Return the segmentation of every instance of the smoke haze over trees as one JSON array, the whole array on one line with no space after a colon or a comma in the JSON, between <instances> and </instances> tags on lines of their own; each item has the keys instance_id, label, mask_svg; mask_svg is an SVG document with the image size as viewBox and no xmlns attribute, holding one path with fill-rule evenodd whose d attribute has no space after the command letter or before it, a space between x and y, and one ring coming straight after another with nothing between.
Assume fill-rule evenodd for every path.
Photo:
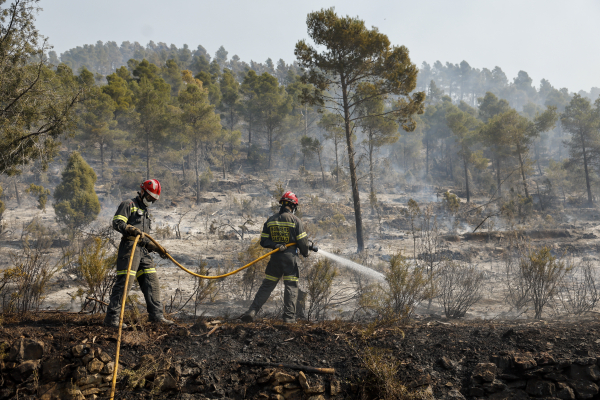
<instances>
[{"instance_id":1,"label":"smoke haze over trees","mask_svg":"<svg viewBox=\"0 0 600 400\"><path fill-rule=\"evenodd\" d=\"M360 200L365 193L372 213L379 212L377 197L389 186L426 185L450 189L470 203L475 196L491 198L503 211L542 208L556 204L593 205L600 192L600 87L588 91L555 87L546 79L534 83L525 70L509 78L498 65L475 69L466 61L415 64L402 43L390 43L384 33L367 29L358 33L380 37L380 53L356 59L356 80L334 79L336 66L323 64L320 53L310 51L311 42L297 42L297 62L269 59L262 62L241 59L221 47L212 55L201 45L179 47L162 43L100 42L75 48L58 55L38 39L31 16L19 21L28 36L11 35L3 19L3 55L15 51L12 61L1 59L1 101L5 117L0 124L0 173L17 176L23 169L41 174L63 143L62 162L76 149L85 160L98 159L98 180L113 197L135 188L143 178L156 177L164 183L163 191L173 197L191 195L197 203L218 176L221 180L241 171L309 182L315 190L332 188L353 202L355 215L354 227L359 250L363 249ZM32 16L36 2L25 0L22 4ZM35 111L21 100L39 98ZM333 11L320 10L324 19L336 20ZM351 26L365 26L359 18L347 18ZM28 88L20 98L15 81ZM334 102L346 96L348 102L335 107ZM377 64L372 71L365 67L374 59ZM119 162L129 162L131 168L119 168ZM316 34L310 38L327 43Z\"/></svg>"}]
</instances>

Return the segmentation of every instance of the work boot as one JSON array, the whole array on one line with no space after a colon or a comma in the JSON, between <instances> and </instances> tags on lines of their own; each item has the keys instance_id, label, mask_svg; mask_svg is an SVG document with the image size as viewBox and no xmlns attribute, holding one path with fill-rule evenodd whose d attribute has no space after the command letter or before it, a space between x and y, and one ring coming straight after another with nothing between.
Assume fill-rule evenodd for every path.
<instances>
[{"instance_id":1,"label":"work boot","mask_svg":"<svg viewBox=\"0 0 600 400\"><path fill-rule=\"evenodd\" d=\"M252 309L243 314L241 318L243 322L250 323L248 322L253 322L256 312L256 311Z\"/></svg>"},{"instance_id":2,"label":"work boot","mask_svg":"<svg viewBox=\"0 0 600 400\"><path fill-rule=\"evenodd\" d=\"M165 318L163 317L165 316L161 316L159 317L150 319L150 322L157 323L161 323L167 325L171 325L175 324L174 322Z\"/></svg>"},{"instance_id":3,"label":"work boot","mask_svg":"<svg viewBox=\"0 0 600 400\"><path fill-rule=\"evenodd\" d=\"M119 325L118 321L107 321L105 320L102 326L114 328L118 328L119 326ZM122 329L124 329L128 328L128 325L124 323L122 325Z\"/></svg>"}]
</instances>

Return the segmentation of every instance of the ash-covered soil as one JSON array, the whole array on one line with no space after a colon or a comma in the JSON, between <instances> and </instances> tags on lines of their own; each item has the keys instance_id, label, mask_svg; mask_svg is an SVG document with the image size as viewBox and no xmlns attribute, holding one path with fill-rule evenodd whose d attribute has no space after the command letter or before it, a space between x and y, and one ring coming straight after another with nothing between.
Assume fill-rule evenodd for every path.
<instances>
[{"instance_id":1,"label":"ash-covered soil","mask_svg":"<svg viewBox=\"0 0 600 400\"><path fill-rule=\"evenodd\" d=\"M391 327L376 327L337 322L283 324L266 319L247 324L234 320L178 322L177 326L167 327L141 323L124 331L120 362L122 368L116 398L131 399L153 398L188 399L261 399L384 398L385 379L404 385L411 394L421 398L451 399L466 398L598 398L600 340L598 334L600 324L596 317L578 320L525 322L479 321L445 322L430 318L419 318L407 324ZM0 365L2 372L0 399L104 398L109 393L105 366L114 360L117 330L101 327L101 317L66 313L39 313L22 320L6 321L0 330L0 343L6 356ZM298 370L245 365L249 361L336 369L334 374L303 373L306 379L303 383ZM386 365L397 365L397 370L389 376L374 375L372 369L386 370Z\"/></svg>"},{"instance_id":2,"label":"ash-covered soil","mask_svg":"<svg viewBox=\"0 0 600 400\"><path fill-rule=\"evenodd\" d=\"M484 297L467 312L466 318L509 318L518 316L533 317L532 313L514 313L506 303L502 280L505 275L503 260L505 255L515 251L512 243L516 237L534 247L549 246L557 256L568 254L597 262L600 245L600 211L594 208L557 208L542 212L536 211L525 222L513 221L512 225L499 216L488 217L494 213L482 206L490 200L482 194L473 194L472 206L462 205L460 221L443 209L440 193L446 189L425 185L386 186L384 192L378 195L381 212L376 214L368 206L368 193L361 192L366 248L362 261L367 266L383 272L392 255L401 253L410 259L424 259L422 254L414 254L409 219L403 212L409 199L415 199L422 208L433 207L442 240L444 256L460 262L469 262L486 273ZM273 211L277 182L295 191L301 200L300 211L311 239L315 239L320 248L347 258L356 258L356 240L353 235L354 209L348 192L313 187L301 181L260 179L252 175L230 175L230 179L213 182L212 189L204 193L200 204L195 204L195 198L187 193L171 200L166 199L153 208L154 235L182 265L193 270L201 263L205 263L212 275L242 266L238 258L259 235L264 222ZM0 250L2 254L18 253L23 246L24 231L33 219L52 230L56 238L46 253L55 261L70 243L59 231L63 228L56 222L53 207L49 204L45 211L37 210L34 197L22 195L20 207L12 197L6 200L7 208L3 216ZM230 277L220 285L220 293L196 310L188 304L182 311L188 314L198 313L207 316L238 315L247 309L250 298L237 295L240 275ZM52 280L41 308L79 311L86 298L75 295L84 282L67 268L63 268ZM194 290L194 280L169 262L155 256L164 303L185 301ZM96 221L84 230L76 239L83 239L109 227L119 201L135 196L135 192L123 193L119 199L106 193L103 185L96 185L102 204L101 213ZM339 272L333 287L353 289L353 275L341 265L337 265ZM356 308L356 302L349 302L334 310L329 317L340 316L349 320ZM265 306L266 311L275 312L282 302L276 289L272 301ZM0 270L12 267L12 257L2 257L0 261ZM442 314L442 309L435 301L426 311ZM335 215L342 215L345 220L337 223L323 223ZM300 268L301 288L307 266ZM138 286L134 285L132 293L142 297ZM113 232L113 243L117 244L121 236ZM246 230L242 239L240 226L245 223ZM548 308L548 318L558 315ZM311 253L310 261L323 256ZM25 191L26 185L21 183L20 191ZM472 231L483 221L477 232ZM57 174L51 182L59 181Z\"/></svg>"}]
</instances>

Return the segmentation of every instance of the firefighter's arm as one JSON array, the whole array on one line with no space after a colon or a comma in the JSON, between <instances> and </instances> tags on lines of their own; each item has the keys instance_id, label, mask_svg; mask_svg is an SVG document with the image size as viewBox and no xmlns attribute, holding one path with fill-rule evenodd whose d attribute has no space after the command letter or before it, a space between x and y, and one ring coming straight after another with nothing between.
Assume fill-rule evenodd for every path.
<instances>
[{"instance_id":1,"label":"firefighter's arm","mask_svg":"<svg viewBox=\"0 0 600 400\"><path fill-rule=\"evenodd\" d=\"M296 223L296 242L301 255L305 256L303 257L308 257L308 241L307 234L304 230L304 228L302 222L298 219Z\"/></svg>"},{"instance_id":2,"label":"firefighter's arm","mask_svg":"<svg viewBox=\"0 0 600 400\"><path fill-rule=\"evenodd\" d=\"M262 230L260 244L263 248L275 249L279 247L279 245L271 240L270 232L268 228L267 229L267 224L265 223Z\"/></svg>"},{"instance_id":3,"label":"firefighter's arm","mask_svg":"<svg viewBox=\"0 0 600 400\"><path fill-rule=\"evenodd\" d=\"M112 225L113 229L126 236L126 229L127 223L131 214L131 201L123 201L119 206L113 218Z\"/></svg>"}]
</instances>

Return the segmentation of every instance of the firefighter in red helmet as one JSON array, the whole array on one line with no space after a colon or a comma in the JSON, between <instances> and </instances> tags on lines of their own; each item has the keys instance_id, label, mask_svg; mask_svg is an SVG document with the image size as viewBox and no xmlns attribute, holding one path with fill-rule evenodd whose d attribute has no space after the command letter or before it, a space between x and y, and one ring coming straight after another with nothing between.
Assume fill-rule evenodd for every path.
<instances>
[{"instance_id":1,"label":"firefighter in red helmet","mask_svg":"<svg viewBox=\"0 0 600 400\"><path fill-rule=\"evenodd\" d=\"M113 219L112 225L114 229L123 235L119 246L117 260L117 279L112 289L110 297L110 302L104 322L105 326L118 327L120 310L128 266L135 237L144 233L149 233L151 228L151 221L148 209L160 198L161 186L159 180L151 179L143 182L140 186L141 190L135 198L124 201L120 204ZM160 300L160 287L154 263L150 255L151 252L158 252L162 257L166 257L155 244L143 236L137 243L130 273L129 289L133 283L133 277L137 278L140 287L145 298L150 321L171 324L174 322L164 319L162 304Z\"/></svg>"},{"instance_id":2,"label":"firefighter in red helmet","mask_svg":"<svg viewBox=\"0 0 600 400\"><path fill-rule=\"evenodd\" d=\"M298 283L299 277L298 262L298 252L307 258L309 250L317 251L317 247L309 246L307 235L299 218L294 215L298 204L298 199L294 193L289 191L284 193L279 202L281 206L279 212L270 217L265 223L262 231L260 245L265 248L280 249L277 253L272 254L265 271L265 277L255 296L254 300L249 309L242 317L243 322L251 322L257 313L267 300L281 278L285 286L284 297L284 305L283 322L294 323L296 319L296 305L298 294ZM285 247L287 243L297 243L293 246Z\"/></svg>"}]
</instances>

